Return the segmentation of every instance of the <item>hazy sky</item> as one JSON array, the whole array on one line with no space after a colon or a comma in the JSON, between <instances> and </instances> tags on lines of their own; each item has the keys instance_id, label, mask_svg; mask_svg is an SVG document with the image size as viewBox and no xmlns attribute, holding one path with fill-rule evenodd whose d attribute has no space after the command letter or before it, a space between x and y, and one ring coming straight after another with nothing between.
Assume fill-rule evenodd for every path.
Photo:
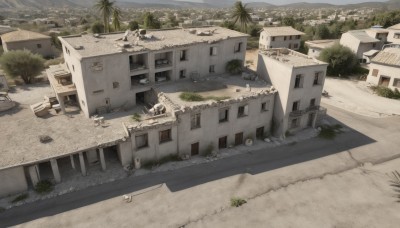
<instances>
[{"instance_id":1,"label":"hazy sky","mask_svg":"<svg viewBox=\"0 0 400 228\"><path fill-rule=\"evenodd\" d=\"M244 2L265 2L270 3L275 5L279 5L291 3L301 2L320 3L321 3L340 4L338 5L346 4L356 3L367 2L384 2L388 0L335 0L337 1L329 0L278 0L280 1L274 0L241 0ZM182 1L201 2L205 2L202 0L180 0ZM214 0L217 1L219 0Z\"/></svg>"}]
</instances>

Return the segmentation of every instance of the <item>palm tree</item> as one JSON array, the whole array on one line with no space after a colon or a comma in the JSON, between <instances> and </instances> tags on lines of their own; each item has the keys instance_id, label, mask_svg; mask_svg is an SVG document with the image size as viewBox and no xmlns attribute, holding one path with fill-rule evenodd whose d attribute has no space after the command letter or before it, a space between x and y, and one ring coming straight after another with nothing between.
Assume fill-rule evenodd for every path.
<instances>
[{"instance_id":1,"label":"palm tree","mask_svg":"<svg viewBox=\"0 0 400 228\"><path fill-rule=\"evenodd\" d=\"M114 10L114 2L110 2L109 0L98 0L96 4L95 5L95 9L96 7L98 11L100 11L103 17L103 21L104 27L105 32L109 32L109 25L110 17L112 13Z\"/></svg>"},{"instance_id":2,"label":"palm tree","mask_svg":"<svg viewBox=\"0 0 400 228\"><path fill-rule=\"evenodd\" d=\"M121 14L121 10L119 8L115 7L112 14L112 24L114 28L115 31L119 31L120 29Z\"/></svg>"},{"instance_id":3,"label":"palm tree","mask_svg":"<svg viewBox=\"0 0 400 228\"><path fill-rule=\"evenodd\" d=\"M238 23L239 21L242 32L247 32L247 25L252 22L252 20L250 14L250 9L246 8L247 4L243 5L244 4L240 1L237 1L234 6L233 13L234 24Z\"/></svg>"}]
</instances>

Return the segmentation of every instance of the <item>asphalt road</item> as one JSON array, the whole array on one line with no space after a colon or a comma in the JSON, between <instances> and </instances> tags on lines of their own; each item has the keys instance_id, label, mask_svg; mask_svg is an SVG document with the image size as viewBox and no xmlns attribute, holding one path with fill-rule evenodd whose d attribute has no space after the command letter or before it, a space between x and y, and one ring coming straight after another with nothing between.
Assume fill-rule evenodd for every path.
<instances>
[{"instance_id":1,"label":"asphalt road","mask_svg":"<svg viewBox=\"0 0 400 228\"><path fill-rule=\"evenodd\" d=\"M118 196L165 183L171 192L180 191L201 184L227 177L243 173L256 174L307 161L316 159L345 151L356 151L355 148L368 148L368 146L376 144L376 140L362 133L356 130L358 128L363 129L370 129L375 132L374 129L378 129L386 131L392 131L394 126L400 130L398 117L394 123L391 119L378 120L358 116L330 106L330 114L339 120L343 121L342 125L348 125L351 129L350 131L339 135L333 140L327 140L316 138L308 140L292 145L277 147L272 149L253 151L248 153L227 158L208 163L196 165L171 171L154 173L142 176L132 177L70 193L54 198L40 201L13 208L0 214L0 227L6 227L23 223L47 216L51 216ZM376 159L376 151L372 151L370 155L371 159ZM364 153L369 153L368 149L363 149ZM390 136L387 140L393 140ZM393 143L388 145L393 147Z\"/></svg>"}]
</instances>

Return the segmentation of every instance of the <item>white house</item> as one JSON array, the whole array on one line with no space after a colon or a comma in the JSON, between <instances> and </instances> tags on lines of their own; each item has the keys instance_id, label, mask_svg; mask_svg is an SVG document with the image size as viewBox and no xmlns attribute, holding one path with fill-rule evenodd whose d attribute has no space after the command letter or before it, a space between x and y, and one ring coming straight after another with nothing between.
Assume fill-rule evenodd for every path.
<instances>
[{"instance_id":1,"label":"white house","mask_svg":"<svg viewBox=\"0 0 400 228\"><path fill-rule=\"evenodd\" d=\"M376 85L387 87L391 89L400 89L400 48L387 48L377 54L371 61L370 67L370 71L367 78L367 82Z\"/></svg>"},{"instance_id":2,"label":"white house","mask_svg":"<svg viewBox=\"0 0 400 228\"><path fill-rule=\"evenodd\" d=\"M305 34L291 27L286 26L288 27L264 27L262 31L261 31L259 43L259 48L263 50L265 49L276 48L286 48L294 50L298 50L300 47L301 36Z\"/></svg>"},{"instance_id":3,"label":"white house","mask_svg":"<svg viewBox=\"0 0 400 228\"><path fill-rule=\"evenodd\" d=\"M334 44L339 43L339 40L313 40L311 41L306 41L305 44L308 48L308 56L315 58L318 58L321 52L326 48L332 47Z\"/></svg>"}]
</instances>

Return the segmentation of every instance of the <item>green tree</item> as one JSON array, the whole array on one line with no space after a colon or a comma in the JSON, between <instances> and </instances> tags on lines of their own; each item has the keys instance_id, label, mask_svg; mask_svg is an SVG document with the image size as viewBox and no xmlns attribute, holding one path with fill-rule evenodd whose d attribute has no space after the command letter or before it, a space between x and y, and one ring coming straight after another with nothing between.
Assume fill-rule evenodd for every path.
<instances>
[{"instance_id":1,"label":"green tree","mask_svg":"<svg viewBox=\"0 0 400 228\"><path fill-rule=\"evenodd\" d=\"M4 54L0 57L0 64L5 73L13 78L17 77L21 77L23 81L27 84L32 84L34 77L38 76L44 68L44 59L40 55L34 54L27 50L17 50L15 51L11 51Z\"/></svg>"},{"instance_id":2,"label":"green tree","mask_svg":"<svg viewBox=\"0 0 400 228\"><path fill-rule=\"evenodd\" d=\"M260 30L263 28L255 24L251 24L253 25L250 25L248 30L248 34L253 37L259 37L260 35Z\"/></svg>"},{"instance_id":3,"label":"green tree","mask_svg":"<svg viewBox=\"0 0 400 228\"><path fill-rule=\"evenodd\" d=\"M109 27L110 22L110 18L114 10L114 2L110 2L109 0L98 0L96 4L95 3L95 8L102 14L103 20L104 30L105 32L109 32L110 30L110 25Z\"/></svg>"},{"instance_id":4,"label":"green tree","mask_svg":"<svg viewBox=\"0 0 400 228\"><path fill-rule=\"evenodd\" d=\"M242 73L243 64L242 60L236 59L234 59L230 61L226 64L226 71L233 75L239 74Z\"/></svg>"},{"instance_id":5,"label":"green tree","mask_svg":"<svg viewBox=\"0 0 400 228\"><path fill-rule=\"evenodd\" d=\"M237 1L234 6L233 10L233 14L232 17L234 21L234 24L238 23L240 24L240 28L242 32L247 32L247 27L249 23L252 23L252 20L250 14L250 10L251 9L247 8L247 4L243 5L244 4L240 1Z\"/></svg>"},{"instance_id":6,"label":"green tree","mask_svg":"<svg viewBox=\"0 0 400 228\"><path fill-rule=\"evenodd\" d=\"M289 26L294 27L295 25L295 21L293 17L284 17L282 20L282 24L286 26Z\"/></svg>"},{"instance_id":7,"label":"green tree","mask_svg":"<svg viewBox=\"0 0 400 228\"><path fill-rule=\"evenodd\" d=\"M91 31L94 33L104 33L105 31L104 25L100 22L96 21L98 22L94 22L91 27Z\"/></svg>"},{"instance_id":8,"label":"green tree","mask_svg":"<svg viewBox=\"0 0 400 228\"><path fill-rule=\"evenodd\" d=\"M128 25L128 28L132 31L139 29L139 23L136 21L130 21Z\"/></svg>"},{"instance_id":9,"label":"green tree","mask_svg":"<svg viewBox=\"0 0 400 228\"><path fill-rule=\"evenodd\" d=\"M327 69L327 73L334 76L343 75L348 75L355 71L359 66L358 57L347 47L343 46L339 44L336 44L331 47L324 49L321 53L319 57L320 60L325 62L329 64Z\"/></svg>"},{"instance_id":10,"label":"green tree","mask_svg":"<svg viewBox=\"0 0 400 228\"><path fill-rule=\"evenodd\" d=\"M147 11L144 15L144 27L148 29L159 29L161 27L161 23L155 17L152 13L148 12Z\"/></svg>"},{"instance_id":11,"label":"green tree","mask_svg":"<svg viewBox=\"0 0 400 228\"><path fill-rule=\"evenodd\" d=\"M112 15L112 24L115 31L119 31L121 28L120 21L121 23L121 10L119 8L115 7L114 7Z\"/></svg>"},{"instance_id":12,"label":"green tree","mask_svg":"<svg viewBox=\"0 0 400 228\"><path fill-rule=\"evenodd\" d=\"M63 31L58 34L54 33L50 33L51 41L53 46L60 50L62 49L62 45L59 39L57 38L60 36L67 36L71 34L67 31Z\"/></svg>"},{"instance_id":13,"label":"green tree","mask_svg":"<svg viewBox=\"0 0 400 228\"><path fill-rule=\"evenodd\" d=\"M229 21L223 21L220 26L223 27L233 30L236 30L235 24L233 22Z\"/></svg>"},{"instance_id":14,"label":"green tree","mask_svg":"<svg viewBox=\"0 0 400 228\"><path fill-rule=\"evenodd\" d=\"M316 29L314 37L314 39L327 39L331 37L330 32L327 26L325 25L319 25Z\"/></svg>"}]
</instances>

